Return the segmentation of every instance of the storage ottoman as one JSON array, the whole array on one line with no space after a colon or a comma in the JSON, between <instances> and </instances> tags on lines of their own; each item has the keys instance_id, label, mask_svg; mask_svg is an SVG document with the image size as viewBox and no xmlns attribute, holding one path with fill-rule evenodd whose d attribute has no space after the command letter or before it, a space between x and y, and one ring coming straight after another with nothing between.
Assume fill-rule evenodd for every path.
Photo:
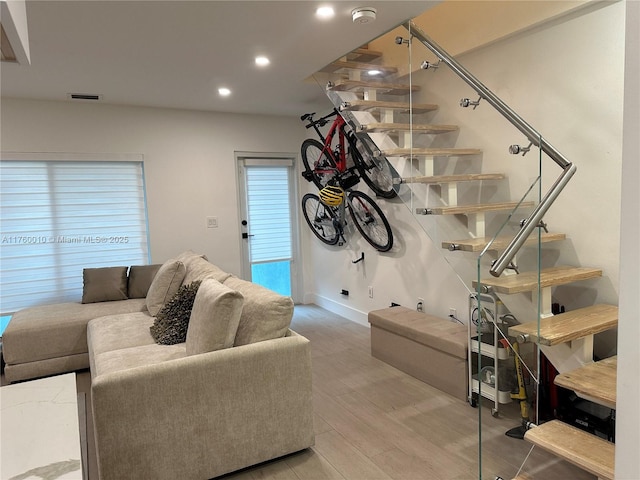
<instances>
[{"instance_id":1,"label":"storage ottoman","mask_svg":"<svg viewBox=\"0 0 640 480\"><path fill-rule=\"evenodd\" d=\"M371 325L371 348L372 356L385 362L463 401L468 401L468 366L467 362L468 342L467 328L461 324L398 306L379 310L371 311L368 315L368 320Z\"/></svg>"}]
</instances>

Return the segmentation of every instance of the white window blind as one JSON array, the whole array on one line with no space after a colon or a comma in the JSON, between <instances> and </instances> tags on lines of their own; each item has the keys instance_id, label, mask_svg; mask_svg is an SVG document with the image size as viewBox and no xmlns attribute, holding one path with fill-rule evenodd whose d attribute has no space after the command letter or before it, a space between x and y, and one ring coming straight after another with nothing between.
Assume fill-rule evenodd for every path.
<instances>
[{"instance_id":1,"label":"white window blind","mask_svg":"<svg viewBox=\"0 0 640 480\"><path fill-rule=\"evenodd\" d=\"M68 301L79 301L82 295L83 281L82 268L139 265L149 263L147 224L143 166L142 162L116 161L22 161L2 160L0 164L0 187L1 203L0 234L0 313L5 314L30 306Z\"/></svg>"},{"instance_id":2,"label":"white window blind","mask_svg":"<svg viewBox=\"0 0 640 480\"><path fill-rule=\"evenodd\" d=\"M289 170L286 166L267 166L263 167L251 166L247 171L247 197L249 216L249 224L251 237L250 244L250 261L254 263L270 261L289 260L292 256L292 243L291 234Z\"/></svg>"}]
</instances>

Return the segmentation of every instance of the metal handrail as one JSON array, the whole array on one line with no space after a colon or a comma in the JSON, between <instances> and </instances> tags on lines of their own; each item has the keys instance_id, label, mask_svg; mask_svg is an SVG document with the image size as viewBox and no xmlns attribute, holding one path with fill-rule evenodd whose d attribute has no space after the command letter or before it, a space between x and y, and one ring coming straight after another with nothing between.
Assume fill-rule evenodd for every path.
<instances>
[{"instance_id":1,"label":"metal handrail","mask_svg":"<svg viewBox=\"0 0 640 480\"><path fill-rule=\"evenodd\" d=\"M558 150L549 143L529 124L524 120L496 95L484 85L441 47L431 39L410 20L403 25L413 37L417 39L446 64L464 81L513 125L526 136L529 141L544 152L564 170L556 181L524 223L522 229L518 232L504 251L491 267L490 272L493 276L500 276L509 265L526 240L539 223L578 168L566 159Z\"/></svg>"}]
</instances>

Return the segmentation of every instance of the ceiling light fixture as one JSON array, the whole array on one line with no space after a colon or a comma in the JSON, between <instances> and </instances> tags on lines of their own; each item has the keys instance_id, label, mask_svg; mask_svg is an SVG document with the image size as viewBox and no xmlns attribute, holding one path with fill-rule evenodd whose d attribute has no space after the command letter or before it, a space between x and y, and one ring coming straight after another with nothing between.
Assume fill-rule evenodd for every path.
<instances>
[{"instance_id":1,"label":"ceiling light fixture","mask_svg":"<svg viewBox=\"0 0 640 480\"><path fill-rule=\"evenodd\" d=\"M230 95L231 94L231 90L225 87L222 87L218 89L218 91L219 95L225 97Z\"/></svg>"},{"instance_id":2,"label":"ceiling light fixture","mask_svg":"<svg viewBox=\"0 0 640 480\"><path fill-rule=\"evenodd\" d=\"M377 13L376 9L372 7L360 7L352 10L352 19L353 23L362 24L370 23L375 21Z\"/></svg>"},{"instance_id":3,"label":"ceiling light fixture","mask_svg":"<svg viewBox=\"0 0 640 480\"><path fill-rule=\"evenodd\" d=\"M381 70L377 70L373 69L375 70L370 70L366 73L370 76L375 76L383 74Z\"/></svg>"},{"instance_id":4,"label":"ceiling light fixture","mask_svg":"<svg viewBox=\"0 0 640 480\"><path fill-rule=\"evenodd\" d=\"M257 66L264 67L269 65L270 64L270 60L265 56L257 56L255 59L255 63Z\"/></svg>"},{"instance_id":5,"label":"ceiling light fixture","mask_svg":"<svg viewBox=\"0 0 640 480\"><path fill-rule=\"evenodd\" d=\"M332 7L328 6L322 6L324 7L319 7L316 11L316 16L322 19L328 19L332 18L335 14L334 10Z\"/></svg>"}]
</instances>

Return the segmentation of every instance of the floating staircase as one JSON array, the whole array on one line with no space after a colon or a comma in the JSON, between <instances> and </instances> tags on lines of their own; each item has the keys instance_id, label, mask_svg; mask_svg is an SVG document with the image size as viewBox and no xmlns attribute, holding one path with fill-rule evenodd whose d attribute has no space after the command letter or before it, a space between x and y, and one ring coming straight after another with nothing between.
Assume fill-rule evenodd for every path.
<instances>
[{"instance_id":1,"label":"floating staircase","mask_svg":"<svg viewBox=\"0 0 640 480\"><path fill-rule=\"evenodd\" d=\"M366 135L375 145L374 157L384 157L397 177L393 179L401 197L402 188L410 189L411 209L418 221L435 216L447 217L453 227L438 235L466 229L467 237L434 238L430 227L424 228L448 255L469 255L471 268L458 275L469 280L469 284L475 291L492 291L508 305L507 299L524 297L529 312L525 317L537 320L509 327L508 335L521 343L535 343L560 372L554 381L558 386L574 391L578 396L615 410L617 358L613 357L593 363L593 336L617 326L617 307L610 305L595 305L556 315L551 314L552 291L559 286L598 279L603 273L600 269L576 266L552 266L536 271L526 271L474 279L477 254L496 255L509 247L513 235L505 234L495 237L486 234L486 215L506 215L510 212L528 212L536 205L529 201L493 201L459 206L458 185L480 185L484 182L501 182L507 178L504 173L452 173L455 169L442 167L443 163L456 162L464 158L481 159L482 149L444 145L447 141L440 141L436 146L428 139L458 131L458 125L442 125L425 120L424 116L438 111L438 105L427 103L412 103L407 97L421 90L419 85L406 83L405 79L362 80L361 73L375 68L387 75L393 74L394 67L374 63L383 61L382 54L363 48L352 52L321 71L335 74L327 86L327 95L359 136ZM613 480L614 444L554 419L528 430L524 438L535 445L556 455L601 478ZM524 247L540 247L565 240L566 234L559 232L547 232L544 223L539 234L530 235L524 242ZM441 190L435 206L429 193L434 186ZM533 479L531 475L523 472L518 478ZM415 205L414 199L424 201L424 205Z\"/></svg>"}]
</instances>

